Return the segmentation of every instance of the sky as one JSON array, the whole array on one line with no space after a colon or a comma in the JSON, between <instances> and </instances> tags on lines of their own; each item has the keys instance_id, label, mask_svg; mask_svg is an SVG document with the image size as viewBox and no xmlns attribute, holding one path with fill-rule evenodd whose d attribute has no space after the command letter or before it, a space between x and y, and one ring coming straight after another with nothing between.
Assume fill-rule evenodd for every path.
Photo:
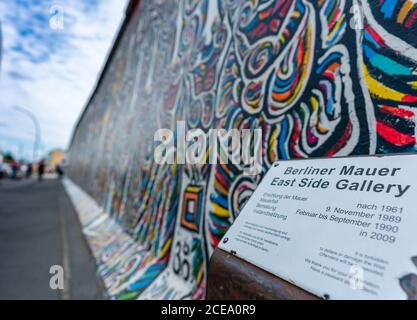
<instances>
[{"instance_id":1,"label":"sky","mask_svg":"<svg viewBox=\"0 0 417 320\"><path fill-rule=\"evenodd\" d=\"M19 106L25 108L34 114L40 122L41 132L41 145L39 156L45 156L50 149L58 148L67 149L73 128L95 85L124 17L127 0L0 0L0 20L2 32L2 57L0 69L0 150L11 152L17 157L32 161L35 129L33 123L28 116L16 110L13 106Z\"/></svg>"}]
</instances>

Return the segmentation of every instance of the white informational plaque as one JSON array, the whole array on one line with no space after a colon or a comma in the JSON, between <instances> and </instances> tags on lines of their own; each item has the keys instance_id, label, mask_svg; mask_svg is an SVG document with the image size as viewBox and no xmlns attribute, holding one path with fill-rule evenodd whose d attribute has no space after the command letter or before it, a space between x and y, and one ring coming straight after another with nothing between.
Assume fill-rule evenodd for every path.
<instances>
[{"instance_id":1,"label":"white informational plaque","mask_svg":"<svg viewBox=\"0 0 417 320\"><path fill-rule=\"evenodd\" d=\"M380 157L361 157L283 161L272 166L236 220L222 240L219 247L318 296L329 299L401 299L416 298L417 286L417 155L396 155Z\"/></svg>"}]
</instances>

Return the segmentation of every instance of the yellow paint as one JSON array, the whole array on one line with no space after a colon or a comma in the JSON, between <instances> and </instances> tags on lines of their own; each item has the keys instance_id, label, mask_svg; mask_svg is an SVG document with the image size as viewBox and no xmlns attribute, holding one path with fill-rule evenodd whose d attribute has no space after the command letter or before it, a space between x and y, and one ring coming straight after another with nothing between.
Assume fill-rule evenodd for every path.
<instances>
[{"instance_id":1,"label":"yellow paint","mask_svg":"<svg viewBox=\"0 0 417 320\"><path fill-rule=\"evenodd\" d=\"M229 211L225 209L214 203L212 205L214 213L219 216L221 217L228 218L230 215Z\"/></svg>"},{"instance_id":2,"label":"yellow paint","mask_svg":"<svg viewBox=\"0 0 417 320\"><path fill-rule=\"evenodd\" d=\"M413 8L414 4L412 1L408 0L403 4L403 5L399 12L397 19L398 24L399 23L403 23L405 19L409 13L409 11Z\"/></svg>"},{"instance_id":3,"label":"yellow paint","mask_svg":"<svg viewBox=\"0 0 417 320\"><path fill-rule=\"evenodd\" d=\"M278 158L275 152L278 139L278 132L279 132L278 128L275 128L272 133L271 136L269 146L269 151L270 159L275 162L276 160L277 162Z\"/></svg>"},{"instance_id":4,"label":"yellow paint","mask_svg":"<svg viewBox=\"0 0 417 320\"><path fill-rule=\"evenodd\" d=\"M225 189L221 183L216 180L215 181L215 185L218 190L221 194L226 195L228 194L227 190Z\"/></svg>"},{"instance_id":5,"label":"yellow paint","mask_svg":"<svg viewBox=\"0 0 417 320\"><path fill-rule=\"evenodd\" d=\"M370 75L366 65L363 65L363 69L365 80L367 84L370 93L375 97L377 97L383 99L390 100L398 102L402 102L403 99L405 95L382 84L376 80Z\"/></svg>"},{"instance_id":6,"label":"yellow paint","mask_svg":"<svg viewBox=\"0 0 417 320\"><path fill-rule=\"evenodd\" d=\"M310 101L312 106L313 112L317 111L318 109L318 102L316 98L315 97L311 97Z\"/></svg>"},{"instance_id":7,"label":"yellow paint","mask_svg":"<svg viewBox=\"0 0 417 320\"><path fill-rule=\"evenodd\" d=\"M197 276L196 281L198 283L200 283L203 275L204 270L203 265L200 267L200 269Z\"/></svg>"},{"instance_id":8,"label":"yellow paint","mask_svg":"<svg viewBox=\"0 0 417 320\"><path fill-rule=\"evenodd\" d=\"M413 89L417 89L417 81L411 81L413 82L409 82L409 84Z\"/></svg>"},{"instance_id":9,"label":"yellow paint","mask_svg":"<svg viewBox=\"0 0 417 320\"><path fill-rule=\"evenodd\" d=\"M199 191L199 188L193 186L189 186L188 188L187 186L187 191L193 192L196 193Z\"/></svg>"},{"instance_id":10,"label":"yellow paint","mask_svg":"<svg viewBox=\"0 0 417 320\"><path fill-rule=\"evenodd\" d=\"M161 252L160 256L164 256L166 254L172 243L172 238L169 238L168 240L163 247Z\"/></svg>"},{"instance_id":11,"label":"yellow paint","mask_svg":"<svg viewBox=\"0 0 417 320\"><path fill-rule=\"evenodd\" d=\"M342 18L339 18L338 22L336 24L333 28L333 30L337 31L338 30L339 30L341 25L344 21L344 16L340 17Z\"/></svg>"}]
</instances>

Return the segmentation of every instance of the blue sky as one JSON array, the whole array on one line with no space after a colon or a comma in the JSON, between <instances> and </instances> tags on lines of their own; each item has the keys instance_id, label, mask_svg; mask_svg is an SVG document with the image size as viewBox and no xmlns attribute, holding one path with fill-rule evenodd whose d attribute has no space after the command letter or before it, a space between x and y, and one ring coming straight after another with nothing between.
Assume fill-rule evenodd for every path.
<instances>
[{"instance_id":1,"label":"blue sky","mask_svg":"<svg viewBox=\"0 0 417 320\"><path fill-rule=\"evenodd\" d=\"M43 155L53 148L67 148L73 127L91 92L99 75L123 18L127 0L0 0L0 14L3 42L3 53L0 70L0 150L11 151L19 157L23 156L31 161L33 151L34 129L30 119L12 108L16 105L26 108L36 115L41 125L41 151Z\"/></svg>"}]
</instances>

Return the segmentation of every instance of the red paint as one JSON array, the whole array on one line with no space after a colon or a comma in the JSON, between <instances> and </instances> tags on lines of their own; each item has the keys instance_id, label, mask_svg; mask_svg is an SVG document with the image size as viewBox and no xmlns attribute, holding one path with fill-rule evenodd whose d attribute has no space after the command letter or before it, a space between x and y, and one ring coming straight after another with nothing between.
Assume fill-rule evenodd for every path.
<instances>
[{"instance_id":1,"label":"red paint","mask_svg":"<svg viewBox=\"0 0 417 320\"><path fill-rule=\"evenodd\" d=\"M415 137L399 132L393 128L383 123L378 121L377 124L377 131L380 136L387 141L392 144L399 147L406 146L412 144L416 144L416 140Z\"/></svg>"},{"instance_id":2,"label":"red paint","mask_svg":"<svg viewBox=\"0 0 417 320\"><path fill-rule=\"evenodd\" d=\"M411 28L417 18L417 10L414 10L414 11L409 17L406 21L405 23L405 27L410 28Z\"/></svg>"},{"instance_id":3,"label":"red paint","mask_svg":"<svg viewBox=\"0 0 417 320\"><path fill-rule=\"evenodd\" d=\"M301 156L301 155L297 150L298 142L300 138L301 134L301 122L299 118L298 117L294 119L294 127L293 132L290 143L290 147L295 157L300 158Z\"/></svg>"},{"instance_id":4,"label":"red paint","mask_svg":"<svg viewBox=\"0 0 417 320\"><path fill-rule=\"evenodd\" d=\"M270 23L269 26L272 31L272 32L276 33L277 32L279 27L281 23L281 21L277 19L273 19Z\"/></svg>"},{"instance_id":5,"label":"red paint","mask_svg":"<svg viewBox=\"0 0 417 320\"><path fill-rule=\"evenodd\" d=\"M251 38L255 38L260 37L267 33L268 29L268 25L262 22L249 34L251 34Z\"/></svg>"},{"instance_id":6,"label":"red paint","mask_svg":"<svg viewBox=\"0 0 417 320\"><path fill-rule=\"evenodd\" d=\"M340 11L340 6L336 11L331 22L329 23L328 28L331 29L332 29L340 15L341 9Z\"/></svg>"},{"instance_id":7,"label":"red paint","mask_svg":"<svg viewBox=\"0 0 417 320\"><path fill-rule=\"evenodd\" d=\"M407 103L413 102L417 102L417 96L406 95L402 100L402 102L409 102Z\"/></svg>"},{"instance_id":8,"label":"red paint","mask_svg":"<svg viewBox=\"0 0 417 320\"><path fill-rule=\"evenodd\" d=\"M410 119L414 118L415 115L413 111L399 108L398 107L382 106L381 105L380 110L381 112L385 114L389 114L402 118L406 119Z\"/></svg>"},{"instance_id":9,"label":"red paint","mask_svg":"<svg viewBox=\"0 0 417 320\"><path fill-rule=\"evenodd\" d=\"M216 178L223 186L224 187L227 189L228 185L224 178L219 171L216 171Z\"/></svg>"},{"instance_id":10,"label":"red paint","mask_svg":"<svg viewBox=\"0 0 417 320\"><path fill-rule=\"evenodd\" d=\"M372 37L379 45L383 46L385 45L385 41L383 39L373 28L368 25L366 27L367 32L372 36Z\"/></svg>"},{"instance_id":11,"label":"red paint","mask_svg":"<svg viewBox=\"0 0 417 320\"><path fill-rule=\"evenodd\" d=\"M332 80L333 81L335 81L336 77L335 77L334 73L330 72L331 71L326 71L323 75Z\"/></svg>"}]
</instances>

